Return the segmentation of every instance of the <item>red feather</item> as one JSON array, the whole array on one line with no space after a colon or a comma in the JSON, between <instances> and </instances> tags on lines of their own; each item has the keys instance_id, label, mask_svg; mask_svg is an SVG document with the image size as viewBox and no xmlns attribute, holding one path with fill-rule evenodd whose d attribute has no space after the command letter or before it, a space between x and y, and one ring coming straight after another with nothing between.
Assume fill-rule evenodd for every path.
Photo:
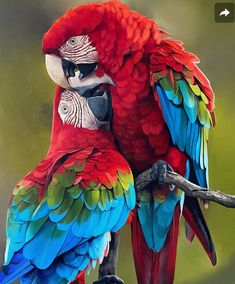
<instances>
[{"instance_id":1,"label":"red feather","mask_svg":"<svg viewBox=\"0 0 235 284\"><path fill-rule=\"evenodd\" d=\"M149 250L145 241L139 220L136 212L134 212L132 227L132 242L135 265L137 273L138 284L148 284L152 283L157 284L171 284L173 283L175 268L177 248L179 225L180 208L177 205L168 235L164 246L159 253Z\"/></svg>"},{"instance_id":2,"label":"red feather","mask_svg":"<svg viewBox=\"0 0 235 284\"><path fill-rule=\"evenodd\" d=\"M71 282L69 283L72 284L85 284L85 269L84 271L80 272L76 278L77 279L75 279Z\"/></svg>"},{"instance_id":3,"label":"red feather","mask_svg":"<svg viewBox=\"0 0 235 284\"><path fill-rule=\"evenodd\" d=\"M171 39L168 33L158 28L155 22L134 11L130 10L127 5L117 1L84 5L70 11L53 24L48 33L44 36L42 49L44 53L56 53L61 45L72 36L88 34L93 45L98 51L98 60L103 72L111 76L116 86L111 88L113 115L113 132L120 150L130 163L131 167L135 174L148 168L159 159L166 160L179 174L184 175L187 156L172 145L169 130L163 117L162 111L157 100L154 96L154 86L156 74L164 77L169 73L172 85L174 84L173 76L177 75L192 84L197 83L208 99L207 109L211 112L214 122L214 95L209 82L205 76L196 65L199 61L195 55L185 51L182 42ZM173 281L178 233L178 221L179 209L177 208L166 243L159 254L155 254L147 248L136 214L132 229L133 247L139 283L172 283ZM104 145L111 141L112 137L101 138L97 132L94 136L86 132L83 140L79 135L67 141L63 137L72 137L72 129L62 129L63 138L57 135L57 145L53 144L52 149L59 149L65 144L72 149L77 142L81 146L93 143ZM205 229L200 227L192 216L192 210L186 206L184 215L190 225L195 231L209 255L213 258L207 242L205 242L206 235L201 232ZM105 182L110 182L109 177L100 175L101 179ZM54 126L54 138L58 132ZM98 75L102 73L98 68ZM146 282L149 278L153 282Z\"/></svg>"}]
</instances>

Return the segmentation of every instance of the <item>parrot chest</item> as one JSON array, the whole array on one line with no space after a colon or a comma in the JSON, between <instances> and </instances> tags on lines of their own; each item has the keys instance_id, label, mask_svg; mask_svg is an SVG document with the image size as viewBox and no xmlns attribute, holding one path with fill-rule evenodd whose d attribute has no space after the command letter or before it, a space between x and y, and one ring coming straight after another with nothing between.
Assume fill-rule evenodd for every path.
<instances>
[{"instance_id":1,"label":"parrot chest","mask_svg":"<svg viewBox=\"0 0 235 284\"><path fill-rule=\"evenodd\" d=\"M127 91L126 96L121 97L121 100L117 88L112 95L113 111L113 126L114 136L117 138L118 144L122 152L128 160L135 171L143 170L151 165L160 158L167 154L169 146L169 134L164 123L161 112L156 103L149 93L149 89L147 89L148 94L142 98L138 98L139 94Z\"/></svg>"},{"instance_id":2,"label":"parrot chest","mask_svg":"<svg viewBox=\"0 0 235 284\"><path fill-rule=\"evenodd\" d=\"M113 77L116 87L112 87L111 90L113 113L113 131L119 148L130 164L133 171L136 174L152 166L157 160L161 159L170 163L178 172L183 173L185 166L185 158L183 153L173 146L170 138L170 134L163 117L163 113L154 97L153 88L150 83L150 73L148 63L143 60L136 64L132 64L130 60L127 60L122 67Z\"/></svg>"}]
</instances>

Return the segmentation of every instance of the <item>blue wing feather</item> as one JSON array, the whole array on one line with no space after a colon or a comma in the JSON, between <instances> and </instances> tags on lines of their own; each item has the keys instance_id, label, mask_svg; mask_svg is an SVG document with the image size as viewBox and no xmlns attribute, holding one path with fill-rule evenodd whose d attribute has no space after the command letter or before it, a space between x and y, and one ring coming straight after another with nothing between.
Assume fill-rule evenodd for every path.
<instances>
[{"instance_id":1,"label":"blue wing feather","mask_svg":"<svg viewBox=\"0 0 235 284\"><path fill-rule=\"evenodd\" d=\"M188 84L185 80L182 79L177 81L179 86L179 94L175 97L179 97L182 93L183 99L182 103L178 105L172 100L173 96L171 90L167 89L167 91L159 84L156 85L156 89L162 109L163 114L170 132L173 144L175 144L179 149L187 154L189 158L193 161L192 165L194 169L199 185L207 188L208 170L208 162L207 145L207 141L203 135L204 127L200 122L198 118L198 98L193 92L190 88Z\"/></svg>"},{"instance_id":2,"label":"blue wing feather","mask_svg":"<svg viewBox=\"0 0 235 284\"><path fill-rule=\"evenodd\" d=\"M75 193L78 188L74 187L66 187L61 179L58 178L52 179L55 185L57 183L64 198L58 201L54 196L55 186L48 190L39 204L37 194L32 195L23 188L22 193L23 197L16 195L8 212L7 247L5 261L5 267L11 268L15 260L16 262L17 251L22 248L23 254L23 258L29 261L38 268L42 270L48 270L44 273L30 273L21 280L25 283L34 283L36 277L58 281L60 273L64 278L72 280L68 275L77 275L78 271L78 266L69 268L69 264L64 266L60 261L64 255L77 247L82 247L80 253L84 252L85 247L84 243L90 241L91 247L82 255L78 255L74 258L79 258L80 268L85 269L90 260L95 267L96 260L103 257L104 251L110 239L107 236L107 232L119 230L123 226L135 204L135 190L131 182L128 189L124 187L119 179L120 186L119 190L123 191L119 198L116 198L112 188L106 188L104 184L102 189L100 189L101 207L89 200L89 190L80 192L78 197ZM57 276L51 274L50 269L56 263L55 270L59 273ZM0 277L8 280L7 276L0 273ZM58 206L53 207L56 199ZM71 255L67 255L67 262ZM48 206L48 200L49 202L51 206ZM23 270L23 266L19 268Z\"/></svg>"}]
</instances>

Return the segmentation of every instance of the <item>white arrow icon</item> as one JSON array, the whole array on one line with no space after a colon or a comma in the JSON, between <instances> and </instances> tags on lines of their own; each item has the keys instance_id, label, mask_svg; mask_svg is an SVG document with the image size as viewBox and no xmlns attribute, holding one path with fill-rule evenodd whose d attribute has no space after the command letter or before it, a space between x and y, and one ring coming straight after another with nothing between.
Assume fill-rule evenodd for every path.
<instances>
[{"instance_id":1,"label":"white arrow icon","mask_svg":"<svg viewBox=\"0 0 235 284\"><path fill-rule=\"evenodd\" d=\"M230 13L230 11L225 8L220 14L219 16L223 16L227 17Z\"/></svg>"}]
</instances>

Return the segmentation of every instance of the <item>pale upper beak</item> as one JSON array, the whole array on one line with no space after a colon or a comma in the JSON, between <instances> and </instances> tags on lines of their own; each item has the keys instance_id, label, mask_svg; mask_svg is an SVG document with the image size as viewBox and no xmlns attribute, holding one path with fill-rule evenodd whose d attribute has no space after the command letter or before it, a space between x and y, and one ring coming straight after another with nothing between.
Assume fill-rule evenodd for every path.
<instances>
[{"instance_id":1,"label":"pale upper beak","mask_svg":"<svg viewBox=\"0 0 235 284\"><path fill-rule=\"evenodd\" d=\"M45 62L48 73L51 78L55 83L63 88L68 89L72 89L68 82L63 70L62 66L62 62L61 58L55 55L51 55L47 54L45 56Z\"/></svg>"},{"instance_id":2,"label":"pale upper beak","mask_svg":"<svg viewBox=\"0 0 235 284\"><path fill-rule=\"evenodd\" d=\"M55 83L63 88L72 90L76 90L80 95L84 95L88 91L95 88L101 84L107 84L114 85L114 83L110 77L106 73L101 77L97 76L95 71L91 72L90 74L85 77L81 74L80 70L76 68L71 76L68 73L65 69L63 64L66 60L59 57L55 55L46 54L45 63L46 61L46 66L48 73L51 78Z\"/></svg>"}]
</instances>

